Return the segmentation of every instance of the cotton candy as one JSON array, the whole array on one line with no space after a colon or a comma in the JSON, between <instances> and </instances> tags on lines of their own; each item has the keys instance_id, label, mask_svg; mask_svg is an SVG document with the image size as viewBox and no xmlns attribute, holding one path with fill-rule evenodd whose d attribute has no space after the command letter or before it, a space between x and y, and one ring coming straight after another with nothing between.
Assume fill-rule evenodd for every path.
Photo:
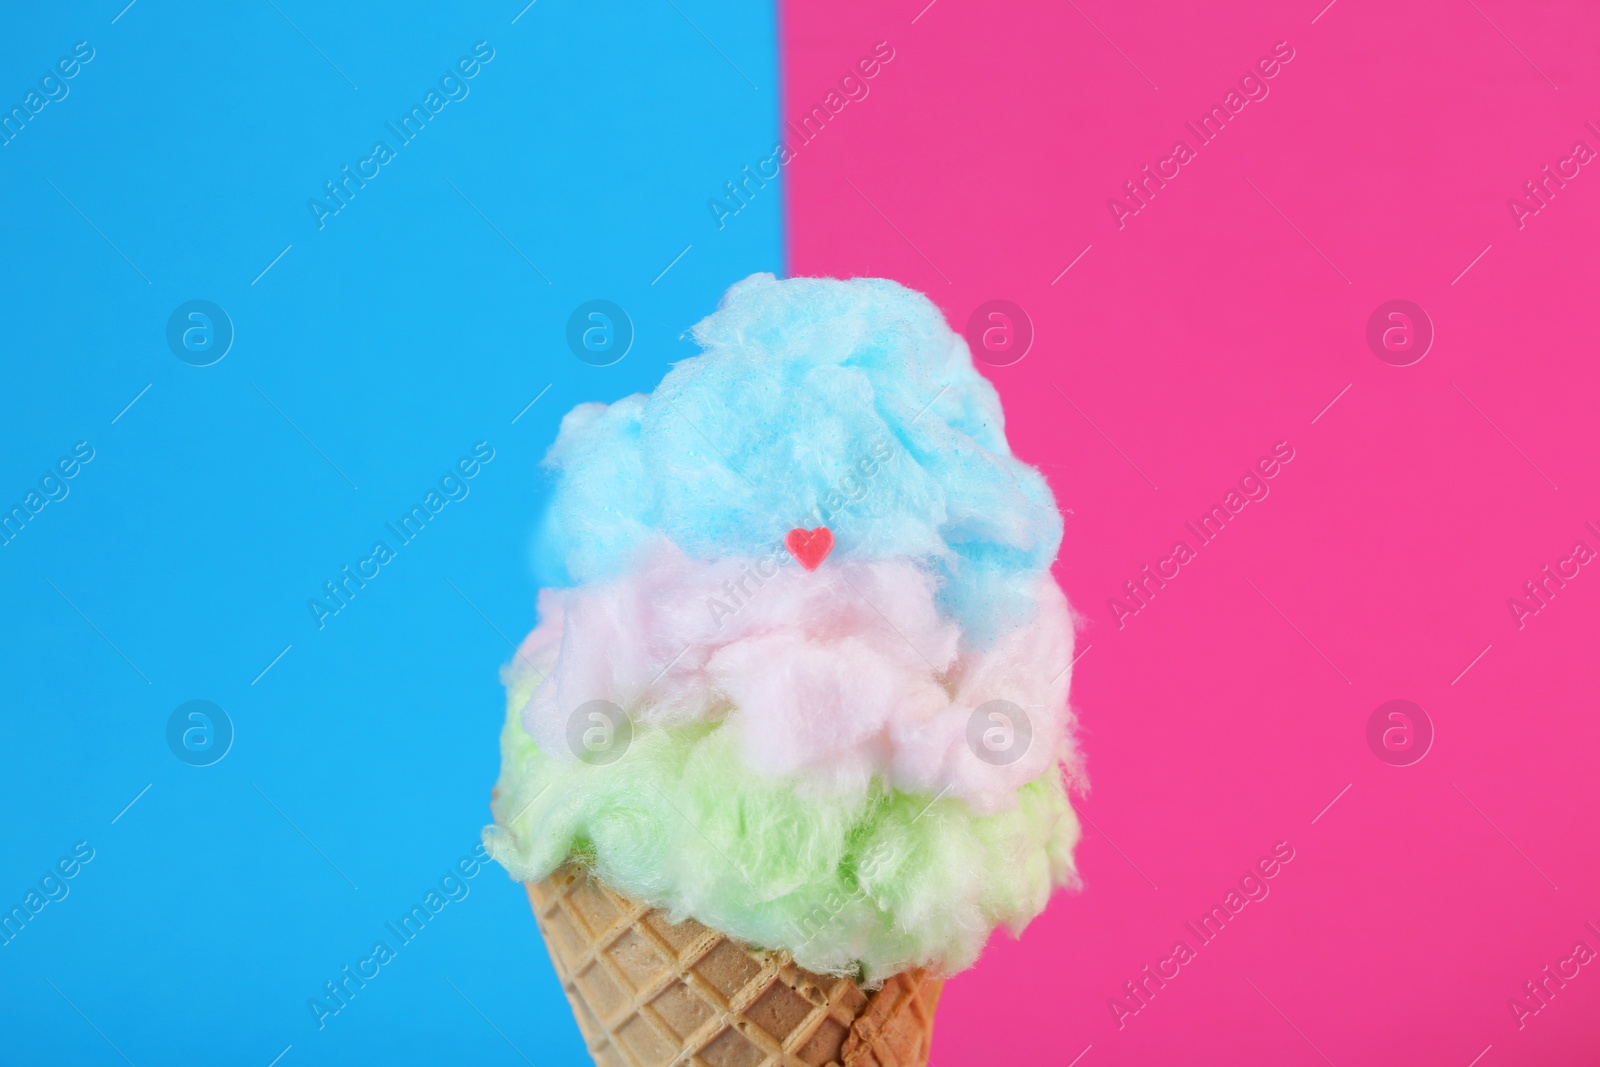
<instances>
[{"instance_id":1,"label":"cotton candy","mask_svg":"<svg viewBox=\"0 0 1600 1067\"><path fill-rule=\"evenodd\" d=\"M1042 476L1010 454L996 391L974 370L967 347L927 298L886 280L778 279L763 273L739 282L692 332L704 353L677 365L652 393L571 410L546 458L552 489L536 538L540 620L505 671L508 705L489 851L517 878L535 880L576 861L631 898L701 922L758 947L786 950L809 968L875 981L912 965L952 973L971 964L995 926L1019 930L1043 908L1053 888L1077 884L1072 852L1080 833L1065 788L1084 784L1068 698L1073 657L1072 613L1049 571L1061 540L1061 518ZM829 530L831 551L799 561L785 547L818 526ZM622 739L603 761L587 750L590 719Z\"/></svg>"},{"instance_id":2,"label":"cotton candy","mask_svg":"<svg viewBox=\"0 0 1600 1067\"><path fill-rule=\"evenodd\" d=\"M820 973L848 974L870 985L912 965L952 974L973 964L994 927L1005 926L1016 936L1043 909L1054 888L1078 883L1071 853L1081 832L1055 769L1024 785L1007 811L982 817L954 798L922 797L880 788L813 801L745 766L726 727L641 728L619 761L601 766L550 758L522 730L513 706L501 739L505 769L494 805L496 825L485 832L486 849L517 879L539 880L570 859L581 862L630 899L666 910L674 922L690 917L755 947L788 950L802 966Z\"/></svg>"},{"instance_id":3,"label":"cotton candy","mask_svg":"<svg viewBox=\"0 0 1600 1067\"><path fill-rule=\"evenodd\" d=\"M705 353L677 365L651 395L577 407L568 415L546 460L555 482L535 553L546 585L565 586L612 578L631 568L656 532L664 535L691 557L706 560L761 554L793 528L827 525L837 540L836 555L857 560L914 559L941 579L940 604L978 644L1029 615L1032 580L1053 562L1062 533L1060 514L1041 475L1011 455L997 393L973 367L967 347L926 297L887 280L777 279L759 273L730 288L718 311L692 328ZM896 456L864 474L885 446Z\"/></svg>"},{"instance_id":4,"label":"cotton candy","mask_svg":"<svg viewBox=\"0 0 1600 1067\"><path fill-rule=\"evenodd\" d=\"M541 625L525 644L515 668L545 679L521 710L521 725L543 750L560 758L577 758L566 741L571 717L592 700L609 700L642 726L728 722L744 762L760 774L785 777L810 795L867 791L876 782L908 792L953 794L986 815L1015 804L1015 791L1059 761L1075 759L1065 726L1072 634L1066 601L1049 576L1035 578L1031 620L977 649L967 646L959 626L938 610L936 577L906 560L842 561L812 573L772 556L699 562L659 537L631 573L614 581L540 595ZM986 762L969 745L968 730L976 710L999 699L1026 718L1030 739L1018 759Z\"/></svg>"}]
</instances>

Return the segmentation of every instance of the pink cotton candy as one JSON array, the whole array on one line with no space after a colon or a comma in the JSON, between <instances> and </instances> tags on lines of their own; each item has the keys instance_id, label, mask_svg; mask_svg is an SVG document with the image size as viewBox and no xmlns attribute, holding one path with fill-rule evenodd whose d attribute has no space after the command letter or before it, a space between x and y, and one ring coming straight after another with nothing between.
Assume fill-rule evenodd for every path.
<instances>
[{"instance_id":1,"label":"pink cotton candy","mask_svg":"<svg viewBox=\"0 0 1600 1067\"><path fill-rule=\"evenodd\" d=\"M969 648L957 623L939 611L935 577L908 560L856 561L831 558L815 572L805 572L780 547L767 556L692 561L665 538L658 538L620 580L540 594L541 624L525 641L512 671L543 678L522 713L524 728L547 754L570 760L569 719L588 701L605 700L624 708L638 728L721 722L736 734L743 759L759 773L790 778L802 789L863 793L874 776L902 792L958 795L980 814L1009 809L1019 788L1062 760L1075 770L1067 704L1073 637L1067 601L1047 573L1021 591L1032 601L1032 616L980 649Z\"/></svg>"}]
</instances>

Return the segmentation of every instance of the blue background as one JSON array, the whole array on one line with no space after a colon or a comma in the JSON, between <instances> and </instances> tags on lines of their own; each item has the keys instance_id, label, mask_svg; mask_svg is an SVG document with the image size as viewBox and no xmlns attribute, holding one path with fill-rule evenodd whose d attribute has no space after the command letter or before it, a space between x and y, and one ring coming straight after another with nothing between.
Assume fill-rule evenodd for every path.
<instances>
[{"instance_id":1,"label":"blue background","mask_svg":"<svg viewBox=\"0 0 1600 1067\"><path fill-rule=\"evenodd\" d=\"M244 0L226 5L116 0L10 10L0 40L0 101L8 111L80 40L95 56L1 153L0 505L9 510L80 440L96 457L0 552L5 628L0 905L9 910L80 840L96 855L0 954L0 1059L7 1063L413 1063L587 1063L521 887L490 866L320 1031L306 1002L357 961L476 844L496 774L504 703L497 670L536 619L528 540L542 497L538 463L570 406L650 388L694 348L680 337L735 279L782 266L779 190L771 185L719 232L706 201L776 141L777 53L771 6L687 0L507 3L318 5L302 0ZM495 58L320 231L306 202L380 137L480 40ZM593 297L624 306L637 329L632 351L613 367L586 366L565 345L567 315ZM203 369L178 360L164 339L169 314L192 298L220 304L237 332L227 357ZM231 751L210 767L186 766L167 745L168 716L195 698L219 704L237 731ZM410 546L400 547L386 529L481 440L496 456ZM306 602L382 538L399 554L320 632Z\"/></svg>"}]
</instances>

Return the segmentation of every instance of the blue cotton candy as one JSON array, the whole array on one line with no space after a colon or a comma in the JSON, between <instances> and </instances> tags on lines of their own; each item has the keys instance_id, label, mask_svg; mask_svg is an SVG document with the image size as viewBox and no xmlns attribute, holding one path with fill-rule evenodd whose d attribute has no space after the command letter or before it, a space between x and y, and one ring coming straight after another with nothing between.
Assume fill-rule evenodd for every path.
<instances>
[{"instance_id":1,"label":"blue cotton candy","mask_svg":"<svg viewBox=\"0 0 1600 1067\"><path fill-rule=\"evenodd\" d=\"M1062 532L1061 518L1043 477L1011 455L997 393L973 367L967 345L926 297L889 280L789 279L758 273L729 288L718 309L691 331L705 352L676 366L653 393L578 407L568 414L545 461L555 478L535 548L545 584L574 585L611 580L630 570L659 533L690 557L704 561L769 553L791 528L827 526L835 536L832 560L912 560L937 578L939 608L959 624L974 647L1028 622L1034 614L1034 581L1054 560Z\"/></svg>"}]
</instances>

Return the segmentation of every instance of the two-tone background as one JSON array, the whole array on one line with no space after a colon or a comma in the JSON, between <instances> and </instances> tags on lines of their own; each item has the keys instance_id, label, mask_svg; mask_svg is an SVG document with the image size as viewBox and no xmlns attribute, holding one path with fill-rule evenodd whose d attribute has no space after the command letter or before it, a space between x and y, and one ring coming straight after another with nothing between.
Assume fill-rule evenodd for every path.
<instances>
[{"instance_id":1,"label":"two-tone background","mask_svg":"<svg viewBox=\"0 0 1600 1067\"><path fill-rule=\"evenodd\" d=\"M1600 1052L1600 785L1600 472L1596 472L1595 245L1600 214L1600 17L1586 5L1491 2L1175 5L808 2L769 7L684 1L329 8L293 0L73 2L7 12L0 40L0 509L4 509L0 906L23 909L0 943L0 1062L580 1064L583 1050L519 886L469 863L498 763L499 666L535 620L526 542L539 505L537 463L567 407L650 388L693 348L679 335L748 272L889 276L926 292L981 348L1019 454L1045 471L1069 520L1058 575L1084 620L1074 694L1090 764L1081 895L1059 897L1019 944L999 935L978 967L947 987L934 1063L1578 1064ZM431 919L331 1016L308 1008L433 892ZM568 319L592 299L621 307L634 335L622 359L573 351ZM1274 850L1285 855L1261 900L1227 895ZM429 519L404 540L390 529L421 506Z\"/></svg>"}]
</instances>

